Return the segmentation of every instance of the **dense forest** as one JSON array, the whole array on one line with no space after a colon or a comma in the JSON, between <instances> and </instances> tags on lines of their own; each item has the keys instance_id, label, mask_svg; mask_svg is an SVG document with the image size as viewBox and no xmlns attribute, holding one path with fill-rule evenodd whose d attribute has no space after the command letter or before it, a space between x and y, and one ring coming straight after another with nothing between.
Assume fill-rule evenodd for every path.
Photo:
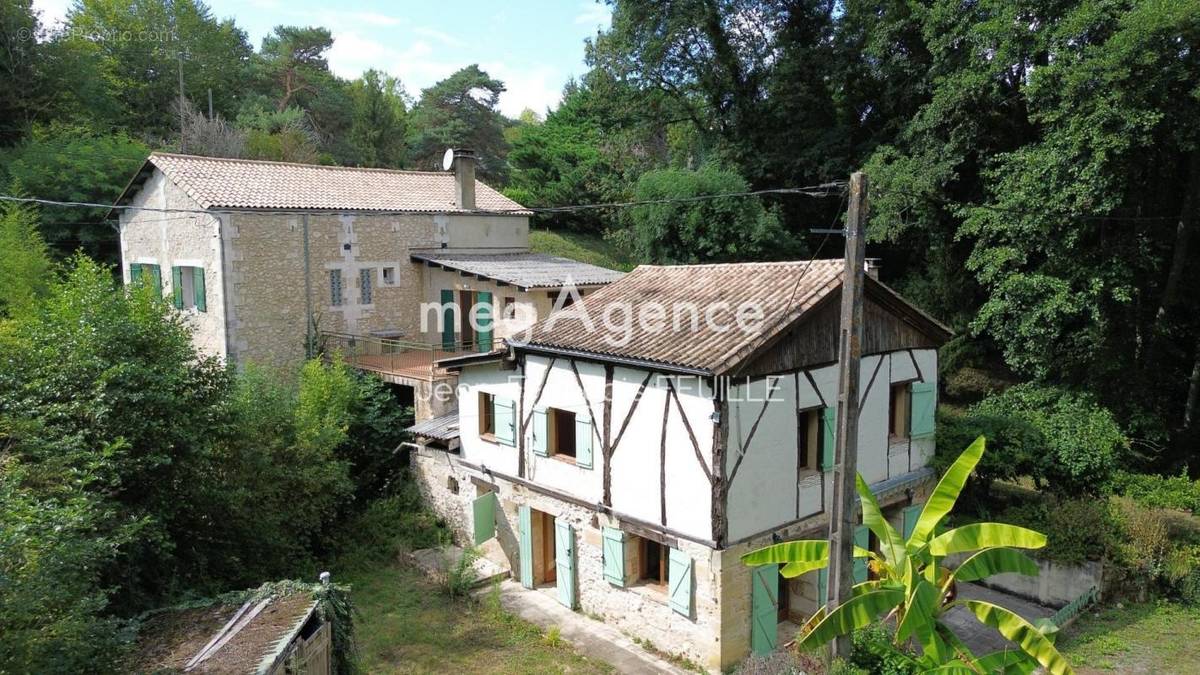
<instances>
[{"instance_id":1,"label":"dense forest","mask_svg":"<svg viewBox=\"0 0 1200 675\"><path fill-rule=\"evenodd\" d=\"M585 43L588 71L567 84L557 107L508 119L497 110L505 85L474 64L419 92L374 69L350 81L329 71L330 30L280 25L256 47L233 20L220 20L199 0L78 0L62 26L45 26L29 0L6 0L0 11L0 194L110 204L152 148L218 156L377 167L434 169L446 146L472 147L480 156L482 177L529 207L558 207L816 186L865 170L871 181L868 255L882 259L882 278L953 328L957 336L941 353L949 439L983 430L997 440L990 477L1022 475L1067 494L1104 490L1119 470L1194 474L1200 396L1200 3L1191 0L615 0L611 26ZM335 369L312 364L301 382L283 386L195 361L180 327L151 299L120 294L104 278L118 251L103 209L6 206L0 224L0 344L0 455L8 534L25 530L47 538L55 518L79 524L52 536L102 531L105 536L53 564L72 573L62 587L37 587L20 602L43 602L46 615L141 610L166 597L279 572L283 559L317 557L335 516L363 495L382 493L357 453L385 414L371 406L380 393ZM840 238L809 232L837 225L846 205L838 196L774 195L539 213L534 226L602 238L637 262L676 263L840 256ZM248 506L246 492L217 491L208 480L241 472L337 498L292 515L296 502L279 492L280 522L210 519ZM107 379L133 387L169 383L160 396L130 389L130 400L54 395L56 384ZM326 475L295 475L245 450L268 436L279 453L319 453ZM186 499L212 507L201 520L160 489L162 476L194 490ZM185 541L193 538L249 558L208 558ZM170 447L193 451L187 461L157 454L169 429ZM105 426L117 414L146 422L126 432ZM109 628L78 624L80 644ZM181 408L196 412L191 427L170 422ZM91 338L64 338L78 325L94 326ZM342 392L333 403L316 403L324 386ZM145 575L138 584L118 583L117 573ZM1017 428L1010 419L1036 413L1036 421ZM173 326L165 332L145 329L151 320Z\"/></svg>"}]
</instances>

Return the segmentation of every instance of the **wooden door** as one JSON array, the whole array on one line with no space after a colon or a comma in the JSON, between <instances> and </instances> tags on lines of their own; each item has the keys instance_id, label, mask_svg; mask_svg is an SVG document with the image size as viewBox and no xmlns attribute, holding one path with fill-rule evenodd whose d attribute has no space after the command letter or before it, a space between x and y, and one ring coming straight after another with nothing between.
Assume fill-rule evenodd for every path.
<instances>
[{"instance_id":1,"label":"wooden door","mask_svg":"<svg viewBox=\"0 0 1200 675\"><path fill-rule=\"evenodd\" d=\"M542 541L540 566L543 571L543 583L549 583L556 582L557 578L556 549L556 535L553 516L543 512L538 512L542 537Z\"/></svg>"}]
</instances>

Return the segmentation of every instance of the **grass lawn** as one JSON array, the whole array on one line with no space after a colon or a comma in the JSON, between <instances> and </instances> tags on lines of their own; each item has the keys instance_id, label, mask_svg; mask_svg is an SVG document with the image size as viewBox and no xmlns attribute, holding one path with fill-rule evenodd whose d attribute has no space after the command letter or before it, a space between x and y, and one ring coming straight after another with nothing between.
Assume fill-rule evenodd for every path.
<instances>
[{"instance_id":1,"label":"grass lawn","mask_svg":"<svg viewBox=\"0 0 1200 675\"><path fill-rule=\"evenodd\" d=\"M1200 609L1171 603L1146 603L1103 608L1097 613L1089 612L1068 627L1059 641L1059 648L1079 674L1116 673L1200 673Z\"/></svg>"},{"instance_id":2,"label":"grass lawn","mask_svg":"<svg viewBox=\"0 0 1200 675\"><path fill-rule=\"evenodd\" d=\"M529 235L530 247L534 251L573 259L607 268L628 271L636 267L636 262L630 259L619 250L600 236L576 233L565 231L531 230Z\"/></svg>"},{"instance_id":3,"label":"grass lawn","mask_svg":"<svg viewBox=\"0 0 1200 675\"><path fill-rule=\"evenodd\" d=\"M358 645L365 672L374 673L609 673L613 670L606 664L586 659L574 652L568 644L545 634L537 627L499 609L498 600L489 598L481 602L451 599L417 570L405 564L393 562L362 566L358 572L347 573L342 580L352 585L352 597L357 610L356 627Z\"/></svg>"}]
</instances>

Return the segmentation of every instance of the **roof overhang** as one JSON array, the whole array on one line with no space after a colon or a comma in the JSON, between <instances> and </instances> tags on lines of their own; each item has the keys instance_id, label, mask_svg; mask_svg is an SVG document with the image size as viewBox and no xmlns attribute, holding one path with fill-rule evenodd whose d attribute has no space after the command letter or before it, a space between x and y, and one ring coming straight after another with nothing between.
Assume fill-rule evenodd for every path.
<instances>
[{"instance_id":1,"label":"roof overhang","mask_svg":"<svg viewBox=\"0 0 1200 675\"><path fill-rule=\"evenodd\" d=\"M645 370L676 374L681 374L704 377L713 377L714 373L710 370L668 363L647 359L642 359L577 349L573 349L533 343L521 343L510 340L510 344L516 352L530 353L620 365Z\"/></svg>"}]
</instances>

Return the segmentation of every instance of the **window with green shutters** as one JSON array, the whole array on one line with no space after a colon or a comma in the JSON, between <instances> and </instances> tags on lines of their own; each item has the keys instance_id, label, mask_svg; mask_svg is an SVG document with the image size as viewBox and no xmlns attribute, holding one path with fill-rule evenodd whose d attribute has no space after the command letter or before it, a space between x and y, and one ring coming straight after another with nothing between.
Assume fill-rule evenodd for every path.
<instances>
[{"instance_id":1,"label":"window with green shutters","mask_svg":"<svg viewBox=\"0 0 1200 675\"><path fill-rule=\"evenodd\" d=\"M535 454L542 456L548 456L549 452L548 438L549 434L549 424L546 410L542 409L534 409L533 414L531 428L532 426L531 446Z\"/></svg>"},{"instance_id":2,"label":"window with green shutters","mask_svg":"<svg viewBox=\"0 0 1200 675\"><path fill-rule=\"evenodd\" d=\"M672 610L685 616L690 616L693 596L693 572L692 559L680 550L672 548L669 550L668 573L668 601Z\"/></svg>"},{"instance_id":3,"label":"window with green shutters","mask_svg":"<svg viewBox=\"0 0 1200 675\"><path fill-rule=\"evenodd\" d=\"M778 565L772 564L751 568L751 648L755 654L766 654L771 652L777 647L778 605Z\"/></svg>"},{"instance_id":4,"label":"window with green shutters","mask_svg":"<svg viewBox=\"0 0 1200 675\"><path fill-rule=\"evenodd\" d=\"M867 581L869 576L868 559L861 557L855 557L853 561L853 568L852 574L854 583L861 583ZM870 529L863 524L855 528L854 535L854 545L865 550L869 550L870 544Z\"/></svg>"},{"instance_id":5,"label":"window with green shutters","mask_svg":"<svg viewBox=\"0 0 1200 675\"><path fill-rule=\"evenodd\" d=\"M476 294L476 304L475 308L477 329L476 336L477 349L481 352L490 352L493 348L493 318L492 293L481 291Z\"/></svg>"},{"instance_id":6,"label":"window with green shutters","mask_svg":"<svg viewBox=\"0 0 1200 675\"><path fill-rule=\"evenodd\" d=\"M834 463L837 417L837 411L836 406L827 406L821 409L820 460L820 471L827 471L833 469Z\"/></svg>"},{"instance_id":7,"label":"window with green shutters","mask_svg":"<svg viewBox=\"0 0 1200 675\"><path fill-rule=\"evenodd\" d=\"M476 498L473 503L473 543L477 546L496 536L496 520L495 516L496 502L496 493L488 492Z\"/></svg>"},{"instance_id":8,"label":"window with green shutters","mask_svg":"<svg viewBox=\"0 0 1200 675\"><path fill-rule=\"evenodd\" d=\"M131 283L136 283L142 279L143 273L143 266L138 263L131 263L129 267L130 273L130 279Z\"/></svg>"},{"instance_id":9,"label":"window with green shutters","mask_svg":"<svg viewBox=\"0 0 1200 675\"><path fill-rule=\"evenodd\" d=\"M510 399L492 396L491 401L492 408L491 417L494 427L494 434L497 442L504 445L515 446L516 415L514 402Z\"/></svg>"},{"instance_id":10,"label":"window with green shutters","mask_svg":"<svg viewBox=\"0 0 1200 675\"><path fill-rule=\"evenodd\" d=\"M906 540L910 537L922 512L923 504L914 504L904 508L901 512L902 518L902 537Z\"/></svg>"},{"instance_id":11,"label":"window with green shutters","mask_svg":"<svg viewBox=\"0 0 1200 675\"><path fill-rule=\"evenodd\" d=\"M163 292L163 285L160 265L154 264L146 264L141 267L148 273L151 280L152 286L154 288L156 297L162 298Z\"/></svg>"},{"instance_id":12,"label":"window with green shutters","mask_svg":"<svg viewBox=\"0 0 1200 675\"><path fill-rule=\"evenodd\" d=\"M559 602L570 609L574 609L576 605L575 584L576 565L574 529L570 524L562 518L556 518L554 522L555 532L555 543L556 585Z\"/></svg>"},{"instance_id":13,"label":"window with green shutters","mask_svg":"<svg viewBox=\"0 0 1200 675\"><path fill-rule=\"evenodd\" d=\"M456 311L454 301L454 294L453 290L443 288L440 292L441 307L442 337L442 346L444 351L455 352L456 336L456 328L455 321Z\"/></svg>"},{"instance_id":14,"label":"window with green shutters","mask_svg":"<svg viewBox=\"0 0 1200 675\"><path fill-rule=\"evenodd\" d=\"M936 384L931 382L913 382L910 390L911 400L911 413L910 436L914 438L926 437L934 434L935 428L936 398Z\"/></svg>"},{"instance_id":15,"label":"window with green shutters","mask_svg":"<svg viewBox=\"0 0 1200 675\"><path fill-rule=\"evenodd\" d=\"M624 587L626 582L626 534L618 528L602 527L602 556L605 579L610 583L619 587Z\"/></svg>"},{"instance_id":16,"label":"window with green shutters","mask_svg":"<svg viewBox=\"0 0 1200 675\"><path fill-rule=\"evenodd\" d=\"M343 303L343 282L342 271L338 269L334 269L329 271L330 277L330 302L332 306L341 306Z\"/></svg>"},{"instance_id":17,"label":"window with green shutters","mask_svg":"<svg viewBox=\"0 0 1200 675\"><path fill-rule=\"evenodd\" d=\"M172 266L172 296L174 306L178 309L194 309L200 312L206 312L204 269L200 267L188 266Z\"/></svg>"}]
</instances>

